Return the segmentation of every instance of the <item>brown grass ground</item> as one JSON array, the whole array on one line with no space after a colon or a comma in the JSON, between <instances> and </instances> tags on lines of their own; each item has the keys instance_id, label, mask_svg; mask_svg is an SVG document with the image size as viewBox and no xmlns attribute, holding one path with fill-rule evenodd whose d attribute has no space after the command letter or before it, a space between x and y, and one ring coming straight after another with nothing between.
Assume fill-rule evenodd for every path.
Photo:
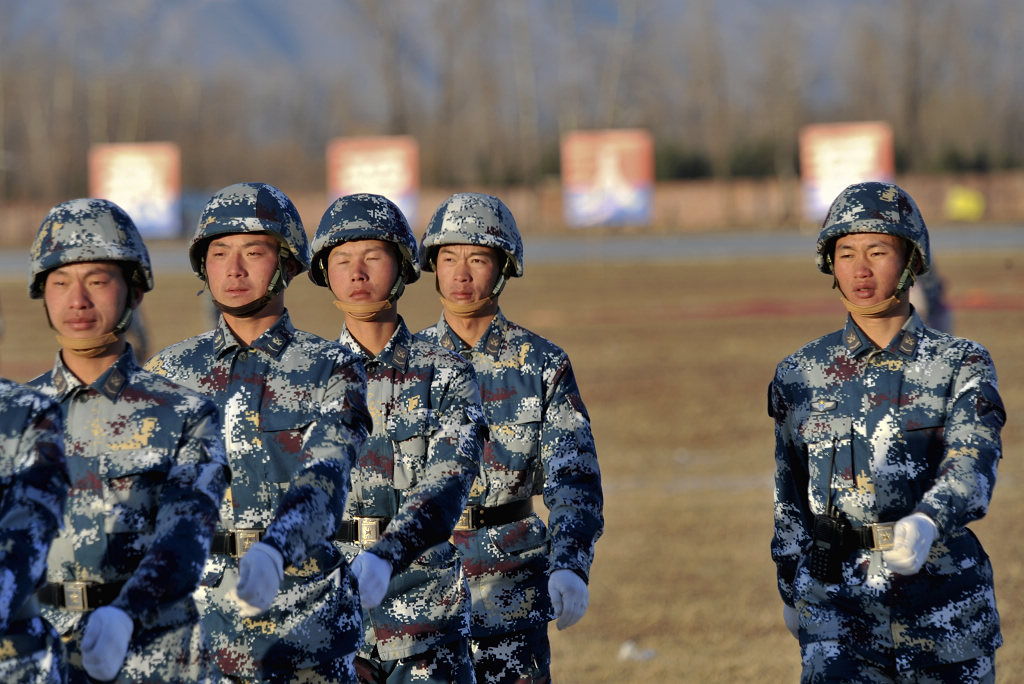
<instances>
[{"instance_id":1,"label":"brown grass ground","mask_svg":"<svg viewBox=\"0 0 1024 684\"><path fill-rule=\"evenodd\" d=\"M607 523L591 578L591 606L584 620L565 633L552 630L553 674L557 682L795 682L799 675L798 647L783 625L769 548L772 531L773 436L764 393L778 360L811 339L841 326L844 313L826 278L806 259L672 264L582 264L563 267L527 265L527 278L512 282L502 300L507 315L561 344L570 354L592 419L604 478ZM1024 252L979 255L945 255L942 263L956 309L956 332L987 345L995 360L1010 421L1003 433L1005 454L989 516L973 526L993 559L1005 642L997 654L998 682L1017 682L1024 672L1024 499L1022 458L1024 389ZM23 381L51 365L56 346L39 303L27 300L23 279L4 279L0 289L6 331L0 347L0 374ZM144 309L154 350L210 327L206 301L195 296L200 282L187 275L157 273L157 289L145 298ZM340 328L340 313L332 307L330 294L301 279L288 291L289 308L298 326L332 338ZM408 290L400 307L414 331L435 321L440 311L429 276ZM653 656L643 661L617 658L627 640Z\"/></svg>"}]
</instances>

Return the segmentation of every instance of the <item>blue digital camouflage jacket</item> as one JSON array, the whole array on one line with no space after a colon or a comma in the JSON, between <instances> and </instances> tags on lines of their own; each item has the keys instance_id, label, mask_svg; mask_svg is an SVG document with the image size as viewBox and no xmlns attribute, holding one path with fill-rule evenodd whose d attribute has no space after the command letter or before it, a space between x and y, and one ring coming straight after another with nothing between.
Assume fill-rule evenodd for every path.
<instances>
[{"instance_id":1,"label":"blue digital camouflage jacket","mask_svg":"<svg viewBox=\"0 0 1024 684\"><path fill-rule=\"evenodd\" d=\"M365 402L366 376L361 362L338 344L294 328L286 311L271 327L247 347L240 344L221 316L215 329L166 348L150 360L146 367L212 398L221 411L221 425L233 480L221 512L221 530L264 529L262 541L283 553L286 574L271 609L256 618L241 618L229 594L237 582L237 558L220 553L212 554L198 596L218 664L227 675L252 678L311 667L354 653L361 643L361 620L352 577L332 541L340 523L350 485L350 472L371 425Z\"/></svg>"},{"instance_id":2,"label":"blue digital camouflage jacket","mask_svg":"<svg viewBox=\"0 0 1024 684\"><path fill-rule=\"evenodd\" d=\"M490 434L485 445L482 470L471 490L469 503L491 507L541 495L548 510L547 528L536 514L515 522L455 534L471 588L473 605L471 634L476 637L507 633L546 623L553 616L547 584L550 571L568 568L588 580L596 542L603 530L603 497L599 467L589 419L567 354L554 343L506 319L500 311L472 350L455 335L442 316L437 324L419 333L425 338L466 357L475 366Z\"/></svg>"}]
</instances>

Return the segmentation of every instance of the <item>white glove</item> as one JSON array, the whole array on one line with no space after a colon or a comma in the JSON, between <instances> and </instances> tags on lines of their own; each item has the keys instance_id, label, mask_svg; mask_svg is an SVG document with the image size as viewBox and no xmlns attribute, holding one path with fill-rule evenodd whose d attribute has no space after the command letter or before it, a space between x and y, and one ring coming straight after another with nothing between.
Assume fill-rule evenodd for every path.
<instances>
[{"instance_id":1,"label":"white glove","mask_svg":"<svg viewBox=\"0 0 1024 684\"><path fill-rule=\"evenodd\" d=\"M363 550L351 562L350 567L357 580L361 604L364 609L370 609L378 606L383 599L390 581L392 572L392 566L390 562L368 551Z\"/></svg>"},{"instance_id":2,"label":"white glove","mask_svg":"<svg viewBox=\"0 0 1024 684\"><path fill-rule=\"evenodd\" d=\"M937 532L937 527L930 517L923 513L918 512L905 517L896 522L894 528L894 542L892 550L882 551L882 557L889 569L894 572L903 575L912 575L917 573L925 562Z\"/></svg>"},{"instance_id":3,"label":"white glove","mask_svg":"<svg viewBox=\"0 0 1024 684\"><path fill-rule=\"evenodd\" d=\"M133 620L122 610L113 606L104 606L95 610L89 618L83 633L81 647L83 667L91 678L102 681L114 680L123 665L134 628Z\"/></svg>"},{"instance_id":4,"label":"white glove","mask_svg":"<svg viewBox=\"0 0 1024 684\"><path fill-rule=\"evenodd\" d=\"M573 625L582 618L587 608L589 599L589 591L587 585L574 571L566 569L554 570L549 579L548 588L553 608L557 618L557 630L563 630Z\"/></svg>"},{"instance_id":5,"label":"white glove","mask_svg":"<svg viewBox=\"0 0 1024 684\"><path fill-rule=\"evenodd\" d=\"M244 617L253 617L266 611L274 601L283 578L283 557L277 549L265 543L257 542L251 546L239 562L239 580L235 590L240 614Z\"/></svg>"},{"instance_id":6,"label":"white glove","mask_svg":"<svg viewBox=\"0 0 1024 684\"><path fill-rule=\"evenodd\" d=\"M784 604L783 611L783 616L785 625L792 635L795 638L799 639L799 616L797 611L794 607Z\"/></svg>"}]
</instances>

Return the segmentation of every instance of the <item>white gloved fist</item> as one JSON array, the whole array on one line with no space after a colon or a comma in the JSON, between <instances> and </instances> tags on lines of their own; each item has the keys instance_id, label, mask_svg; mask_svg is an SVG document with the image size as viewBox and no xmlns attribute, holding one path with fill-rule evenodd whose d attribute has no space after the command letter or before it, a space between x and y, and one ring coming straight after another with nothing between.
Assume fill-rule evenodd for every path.
<instances>
[{"instance_id":1,"label":"white gloved fist","mask_svg":"<svg viewBox=\"0 0 1024 684\"><path fill-rule=\"evenodd\" d=\"M894 528L894 541L893 548L882 552L882 557L888 567L892 572L904 575L912 575L917 573L921 568L926 560L937 532L937 527L930 517L923 513L918 512L905 517L896 522Z\"/></svg>"},{"instance_id":2,"label":"white gloved fist","mask_svg":"<svg viewBox=\"0 0 1024 684\"><path fill-rule=\"evenodd\" d=\"M785 625L794 638L799 639L799 616L797 611L794 607L784 604L783 611L783 616Z\"/></svg>"},{"instance_id":3,"label":"white gloved fist","mask_svg":"<svg viewBox=\"0 0 1024 684\"><path fill-rule=\"evenodd\" d=\"M361 604L364 609L369 609L377 607L383 599L390 581L392 572L392 566L390 562L368 551L363 550L350 563L350 568L357 580Z\"/></svg>"},{"instance_id":4,"label":"white gloved fist","mask_svg":"<svg viewBox=\"0 0 1024 684\"><path fill-rule=\"evenodd\" d=\"M563 630L573 625L582 618L588 606L589 592L587 585L574 571L566 569L554 570L549 579L548 588L553 608L557 618L557 630Z\"/></svg>"},{"instance_id":5,"label":"white gloved fist","mask_svg":"<svg viewBox=\"0 0 1024 684\"><path fill-rule=\"evenodd\" d=\"M283 557L277 549L262 542L256 542L239 561L239 579L235 592L240 614L244 617L253 617L266 611L272 604L279 590L283 575Z\"/></svg>"},{"instance_id":6,"label":"white gloved fist","mask_svg":"<svg viewBox=\"0 0 1024 684\"><path fill-rule=\"evenodd\" d=\"M114 680L123 665L134 628L133 620L122 610L113 606L104 606L95 610L89 618L83 633L81 645L83 667L91 678L101 681Z\"/></svg>"}]
</instances>

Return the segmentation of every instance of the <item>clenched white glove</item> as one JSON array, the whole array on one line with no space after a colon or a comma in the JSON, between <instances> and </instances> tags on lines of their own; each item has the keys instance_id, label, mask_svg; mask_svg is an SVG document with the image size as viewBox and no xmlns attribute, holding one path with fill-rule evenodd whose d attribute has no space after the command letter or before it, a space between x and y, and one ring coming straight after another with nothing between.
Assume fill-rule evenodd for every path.
<instances>
[{"instance_id":1,"label":"clenched white glove","mask_svg":"<svg viewBox=\"0 0 1024 684\"><path fill-rule=\"evenodd\" d=\"M83 633L81 647L83 667L91 678L102 681L114 680L123 665L134 628L133 620L122 610L113 606L104 606L95 610L89 618Z\"/></svg>"},{"instance_id":2,"label":"clenched white glove","mask_svg":"<svg viewBox=\"0 0 1024 684\"><path fill-rule=\"evenodd\" d=\"M235 590L240 614L245 617L253 617L266 611L274 601L283 578L283 557L277 549L265 543L257 542L251 546L239 562L239 580Z\"/></svg>"},{"instance_id":3,"label":"clenched white glove","mask_svg":"<svg viewBox=\"0 0 1024 684\"><path fill-rule=\"evenodd\" d=\"M784 604L783 611L783 616L785 625L792 635L795 638L799 639L799 616L797 611L794 607Z\"/></svg>"},{"instance_id":4,"label":"clenched white glove","mask_svg":"<svg viewBox=\"0 0 1024 684\"><path fill-rule=\"evenodd\" d=\"M894 572L903 575L912 575L917 573L925 562L937 532L937 527L930 517L923 513L918 512L905 517L896 522L894 528L894 542L892 550L882 551L882 557L889 569Z\"/></svg>"},{"instance_id":5,"label":"clenched white glove","mask_svg":"<svg viewBox=\"0 0 1024 684\"><path fill-rule=\"evenodd\" d=\"M392 566L390 562L368 551L363 550L353 560L350 567L357 580L361 604L364 609L370 609L378 606L384 598L392 573Z\"/></svg>"},{"instance_id":6,"label":"clenched white glove","mask_svg":"<svg viewBox=\"0 0 1024 684\"><path fill-rule=\"evenodd\" d=\"M563 630L573 625L582 618L588 606L589 592L587 585L574 571L566 569L554 570L549 579L548 588L553 608L557 618L557 630Z\"/></svg>"}]
</instances>

